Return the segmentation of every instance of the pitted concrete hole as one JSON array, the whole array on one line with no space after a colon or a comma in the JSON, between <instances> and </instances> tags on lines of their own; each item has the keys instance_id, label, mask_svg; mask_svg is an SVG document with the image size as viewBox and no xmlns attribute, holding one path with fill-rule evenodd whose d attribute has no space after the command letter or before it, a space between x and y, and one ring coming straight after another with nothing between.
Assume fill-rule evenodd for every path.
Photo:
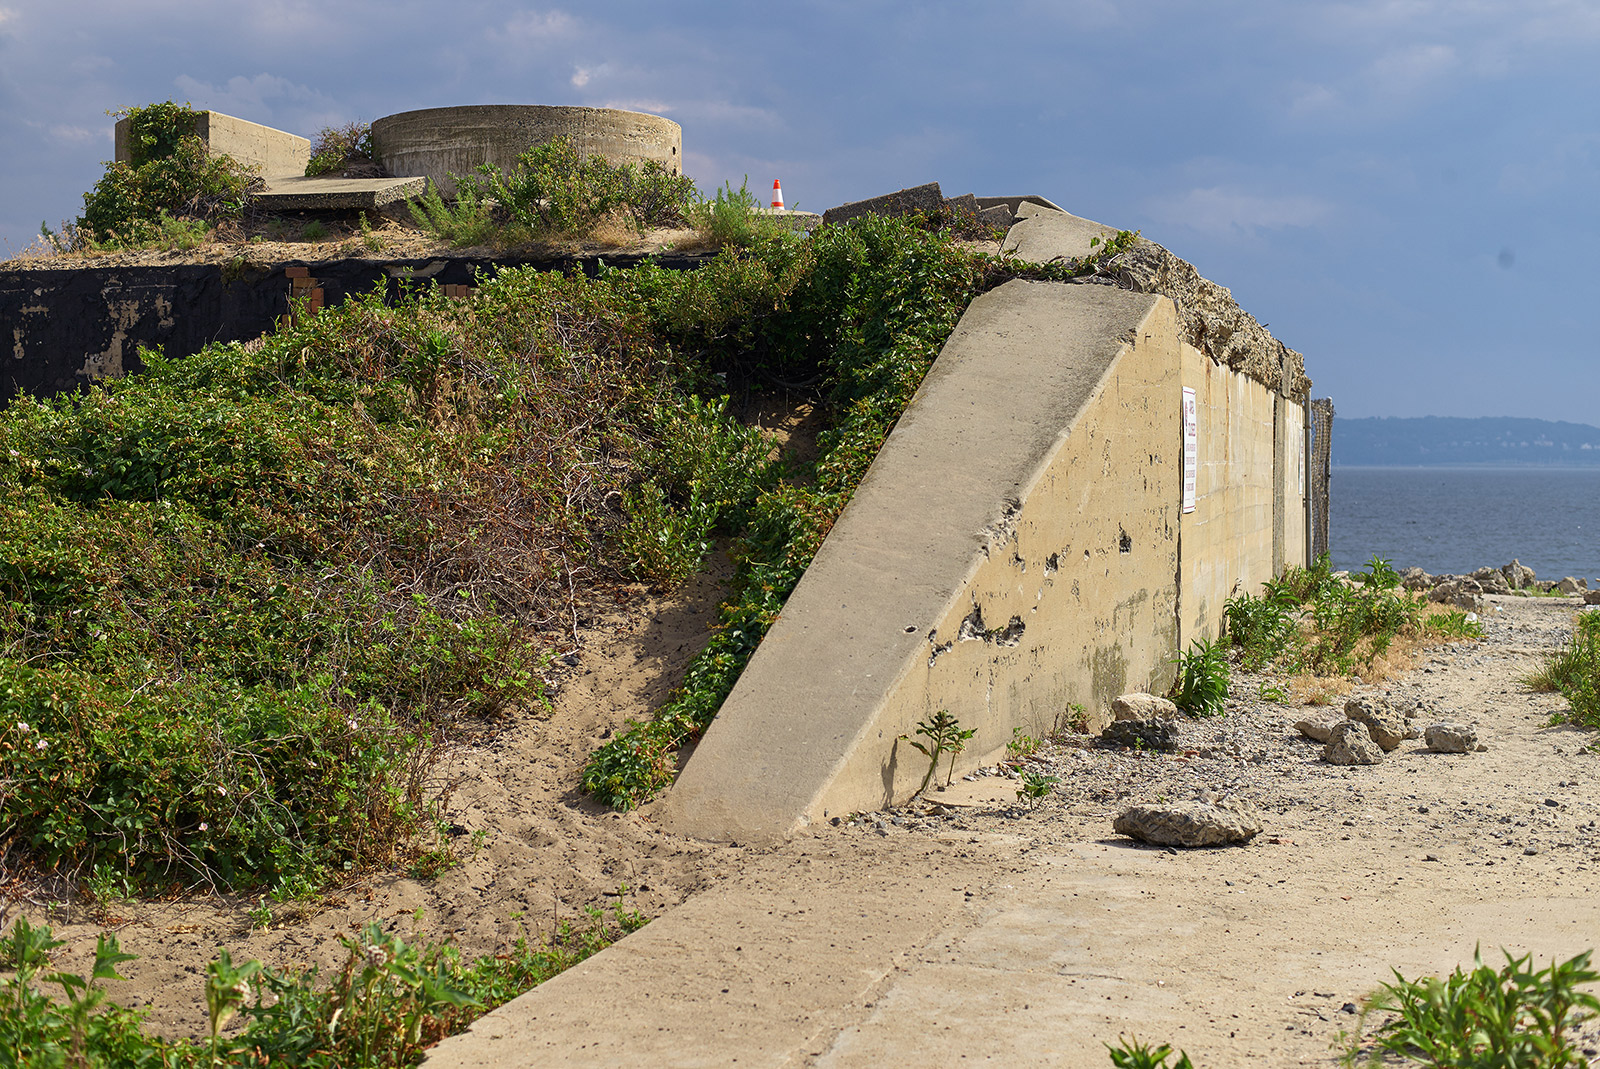
<instances>
[{"instance_id":1,"label":"pitted concrete hole","mask_svg":"<svg viewBox=\"0 0 1600 1069\"><path fill-rule=\"evenodd\" d=\"M1044 567L1044 576L1048 577L1060 568L1060 555L1056 553L1052 553L1045 558Z\"/></svg>"},{"instance_id":2,"label":"pitted concrete hole","mask_svg":"<svg viewBox=\"0 0 1600 1069\"><path fill-rule=\"evenodd\" d=\"M904 629L904 633L908 634L912 634L917 631L917 627L914 625L907 625Z\"/></svg>"},{"instance_id":3,"label":"pitted concrete hole","mask_svg":"<svg viewBox=\"0 0 1600 1069\"><path fill-rule=\"evenodd\" d=\"M1019 616L1013 615L1006 626L991 633L993 640L1001 646L1014 647L1018 645L1026 629L1026 625Z\"/></svg>"},{"instance_id":4,"label":"pitted concrete hole","mask_svg":"<svg viewBox=\"0 0 1600 1069\"><path fill-rule=\"evenodd\" d=\"M962 641L981 640L987 639L988 635L984 622L981 606L974 605L973 609L963 620L958 630L957 638Z\"/></svg>"},{"instance_id":5,"label":"pitted concrete hole","mask_svg":"<svg viewBox=\"0 0 1600 1069\"><path fill-rule=\"evenodd\" d=\"M1132 548L1132 539L1119 525L1119 552L1125 554L1130 553Z\"/></svg>"}]
</instances>

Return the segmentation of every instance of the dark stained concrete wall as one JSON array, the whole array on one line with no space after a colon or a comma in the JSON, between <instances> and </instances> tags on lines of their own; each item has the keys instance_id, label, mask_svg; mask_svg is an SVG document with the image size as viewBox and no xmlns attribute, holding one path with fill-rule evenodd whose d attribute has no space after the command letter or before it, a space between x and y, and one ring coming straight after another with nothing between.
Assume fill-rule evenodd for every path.
<instances>
[{"instance_id":1,"label":"dark stained concrete wall","mask_svg":"<svg viewBox=\"0 0 1600 1069\"><path fill-rule=\"evenodd\" d=\"M349 259L319 262L202 264L164 266L0 271L0 405L19 394L45 397L140 370L139 347L157 348L170 358L191 355L213 341L244 341L271 330L289 306L288 266L306 266L324 292L325 307L381 286L388 300L397 300L409 285L471 285L502 267L529 266L545 270L597 270L602 257L535 260L450 257L412 260ZM707 260L699 255L656 256L662 267L691 270ZM602 258L608 267L632 267L644 257L615 255Z\"/></svg>"}]
</instances>

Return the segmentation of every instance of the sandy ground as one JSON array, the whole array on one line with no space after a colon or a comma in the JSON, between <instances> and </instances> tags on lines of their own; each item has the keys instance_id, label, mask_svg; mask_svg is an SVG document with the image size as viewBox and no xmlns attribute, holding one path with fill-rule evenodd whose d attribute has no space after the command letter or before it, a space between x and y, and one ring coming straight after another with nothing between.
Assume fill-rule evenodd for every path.
<instances>
[{"instance_id":1,"label":"sandy ground","mask_svg":"<svg viewBox=\"0 0 1600 1069\"><path fill-rule=\"evenodd\" d=\"M1031 811L1015 801L1015 782L1002 773L963 779L927 803L818 828L769 853L747 853L734 872L642 931L440 1045L428 1066L752 1065L854 1067L982 1062L1012 1066L1106 1066L1105 1045L1128 1033L1187 1049L1198 1067L1332 1065L1365 997L1397 969L1413 977L1471 964L1475 946L1497 965L1500 948L1562 960L1600 943L1600 903L1591 892L1600 863L1594 734L1548 723L1561 698L1528 692L1515 681L1570 632L1574 600L1503 598L1488 614L1485 640L1423 649L1417 669L1377 689L1422 706L1422 723L1451 718L1479 725L1487 752L1444 756L1407 742L1376 767L1334 768L1291 728L1306 710L1259 699L1260 677L1238 676L1226 717L1188 724L1179 753L1166 755L1102 748L1080 735L1045 747L1034 766L1062 778L1055 794ZM1111 819L1127 803L1188 798L1210 789L1248 798L1264 812L1265 831L1244 847L1184 851L1148 847L1112 833ZM1600 1051L1600 1029L1591 1023L1577 1041L1584 1052Z\"/></svg>"},{"instance_id":2,"label":"sandy ground","mask_svg":"<svg viewBox=\"0 0 1600 1069\"><path fill-rule=\"evenodd\" d=\"M1469 962L1474 945L1565 957L1600 944L1600 907L1591 893L1600 864L1600 765L1590 733L1548 723L1561 698L1528 692L1516 680L1570 634L1574 600L1493 598L1485 640L1424 649L1415 670L1371 690L1420 707L1422 720L1463 719L1479 725L1490 750L1466 756L1435 755L1410 742L1373 768L1333 768L1291 727L1307 710L1260 699L1261 678L1237 674L1226 717L1189 723L1177 755L1102 748L1087 736L1063 736L1032 759L1062 782L1035 810L1015 801L1015 782L997 765L900 811L856 816L770 851L679 839L656 827L651 812L602 813L573 789L591 746L660 699L704 638L721 590L719 573L661 601L643 593L590 626L548 718L526 717L491 742L453 754L450 818L462 826L462 864L431 881L376 877L344 889L310 914L253 931L241 900L126 905L116 932L139 958L112 991L167 1033L203 1030L200 974L219 946L282 966L331 965L342 957L335 939L371 919L402 931L454 937L468 952L491 952L515 937L519 922L540 929L631 886L631 904L653 916L703 914L707 954L721 937L780 949L784 965L761 965L769 985L745 1007L752 1031L774 1045L775 1064L864 1065L954 1049L929 1044L958 1023L978 1049L1010 1054L1014 1064L1104 1064L1101 1043L1127 1031L1185 1046L1205 1064L1332 1065L1331 1044L1356 1021L1351 1009L1396 966L1412 975ZM1266 830L1246 848L1174 852L1140 846L1110 832L1111 817L1127 803L1190 797L1215 789L1250 799L1266 814ZM82 911L56 930L70 941L65 964L82 963L102 927ZM838 996L821 1009L794 1004L832 989L800 995L786 975L838 976ZM801 926L783 930L783 911L745 929L752 902L787 901ZM680 943L658 982L698 985ZM616 1011L638 1015L670 1005L665 990L654 1004L635 999ZM619 947L647 953L654 924ZM887 963L878 973L854 956L874 947ZM719 1025L748 1054L752 1042ZM673 1010L680 1032L696 1018Z\"/></svg>"},{"instance_id":3,"label":"sandy ground","mask_svg":"<svg viewBox=\"0 0 1600 1069\"><path fill-rule=\"evenodd\" d=\"M258 899L207 897L172 903L112 902L109 927L139 960L123 968L128 982L108 985L115 1000L148 1010L151 1026L167 1034L205 1033L202 979L205 965L225 946L236 960L257 958L279 967L332 966L344 960L336 939L375 919L391 930L455 940L468 954L495 953L515 939L521 929L549 932L560 919L573 919L584 907L616 905L618 888L628 887L627 905L655 917L733 869L744 850L663 835L645 812L615 813L597 807L576 789L581 768L595 745L662 701L707 637L729 572L724 561L668 598L642 590L580 630L574 664L563 669L552 713L525 712L491 738L454 750L439 768L440 782L453 784L444 816L461 830L451 844L462 863L429 881L381 874L337 890L320 903L273 905L276 917L269 931L255 928L246 912ZM33 921L48 920L68 943L59 960L78 969L89 960L97 933L107 929L88 902L52 909L35 900L21 908Z\"/></svg>"}]
</instances>

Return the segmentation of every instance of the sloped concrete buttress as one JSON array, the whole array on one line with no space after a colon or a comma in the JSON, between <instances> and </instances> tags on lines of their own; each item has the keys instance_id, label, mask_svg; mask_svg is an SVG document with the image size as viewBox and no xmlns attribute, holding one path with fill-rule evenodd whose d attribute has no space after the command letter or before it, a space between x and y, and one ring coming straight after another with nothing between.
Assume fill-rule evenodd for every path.
<instances>
[{"instance_id":1,"label":"sloped concrete buttress","mask_svg":"<svg viewBox=\"0 0 1600 1069\"><path fill-rule=\"evenodd\" d=\"M1180 353L1175 310L1168 299L1109 287L1016 280L974 301L664 803L664 816L678 831L710 838L777 839L815 821L906 800L921 781L928 762L901 737L941 708L977 732L956 764L957 774L999 754L1017 726L1041 735L1072 714L1099 720L1112 697L1131 686L1166 687L1177 642L1178 533L1182 491Z\"/></svg>"}]
</instances>

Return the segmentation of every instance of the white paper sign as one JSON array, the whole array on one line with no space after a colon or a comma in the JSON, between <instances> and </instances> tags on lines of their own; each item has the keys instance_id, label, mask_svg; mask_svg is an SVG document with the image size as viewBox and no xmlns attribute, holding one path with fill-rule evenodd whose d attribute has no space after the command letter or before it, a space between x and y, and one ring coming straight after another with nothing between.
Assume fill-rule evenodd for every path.
<instances>
[{"instance_id":1,"label":"white paper sign","mask_svg":"<svg viewBox=\"0 0 1600 1069\"><path fill-rule=\"evenodd\" d=\"M1183 497L1182 512L1187 513L1195 511L1198 457L1198 426L1196 393L1193 388L1185 387L1182 390L1183 424Z\"/></svg>"}]
</instances>

